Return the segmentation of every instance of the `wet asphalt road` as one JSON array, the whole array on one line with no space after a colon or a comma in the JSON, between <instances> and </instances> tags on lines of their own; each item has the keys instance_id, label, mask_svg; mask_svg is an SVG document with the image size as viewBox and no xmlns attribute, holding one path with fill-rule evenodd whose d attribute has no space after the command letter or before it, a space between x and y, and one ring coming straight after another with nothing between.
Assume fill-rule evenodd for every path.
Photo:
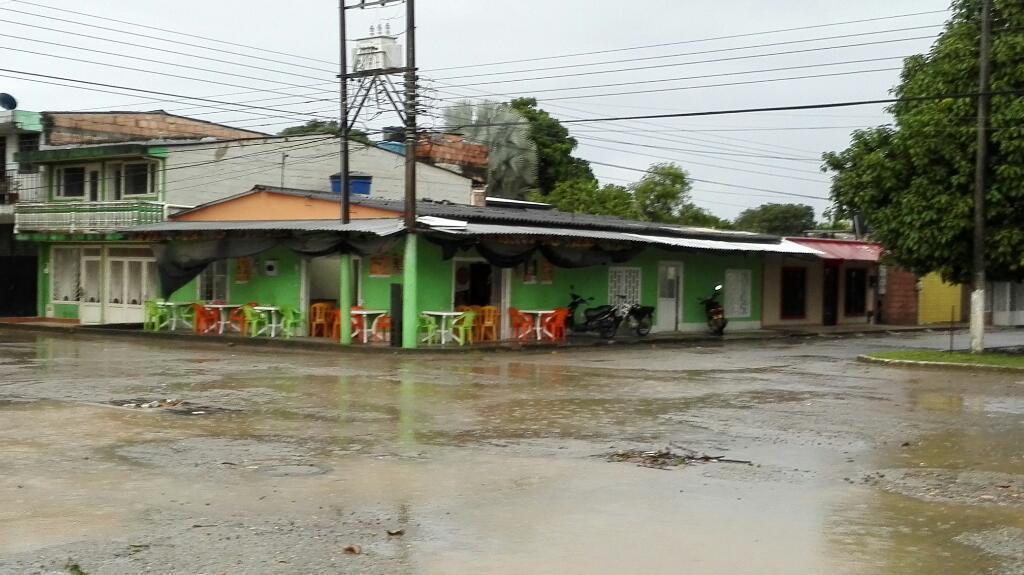
<instances>
[{"instance_id":1,"label":"wet asphalt road","mask_svg":"<svg viewBox=\"0 0 1024 575\"><path fill-rule=\"evenodd\" d=\"M694 345L625 346L552 352L403 355L287 351L116 338L0 333L0 573L296 573L551 574L600 573L845 574L1024 573L1024 375L884 367L854 362L857 353L903 346L943 347L943 334L927 334ZM605 461L609 451L669 447L752 461L753 465L713 463L661 470ZM992 334L989 345L1023 345L1024 331ZM188 402L172 409L122 407L166 398ZM358 556L343 552L348 545L361 546Z\"/></svg>"}]
</instances>

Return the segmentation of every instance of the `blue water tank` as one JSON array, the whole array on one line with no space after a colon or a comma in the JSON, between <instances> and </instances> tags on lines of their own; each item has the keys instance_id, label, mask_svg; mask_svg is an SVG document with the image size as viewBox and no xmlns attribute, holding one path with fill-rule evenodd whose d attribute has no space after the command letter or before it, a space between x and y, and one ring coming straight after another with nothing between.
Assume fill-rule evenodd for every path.
<instances>
[{"instance_id":1,"label":"blue water tank","mask_svg":"<svg viewBox=\"0 0 1024 575\"><path fill-rule=\"evenodd\" d=\"M365 175L349 174L349 185L350 193L354 195L370 195L371 190L372 176ZM341 193L341 189L340 174L330 175L331 191L334 193Z\"/></svg>"}]
</instances>

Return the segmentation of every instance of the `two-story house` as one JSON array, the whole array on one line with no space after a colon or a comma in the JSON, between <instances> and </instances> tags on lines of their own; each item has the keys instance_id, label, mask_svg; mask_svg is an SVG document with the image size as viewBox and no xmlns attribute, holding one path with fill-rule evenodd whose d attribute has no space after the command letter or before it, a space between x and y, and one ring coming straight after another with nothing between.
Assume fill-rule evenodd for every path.
<instances>
[{"instance_id":1,"label":"two-story house","mask_svg":"<svg viewBox=\"0 0 1024 575\"><path fill-rule=\"evenodd\" d=\"M83 323L138 323L143 319L143 302L159 294L155 262L148 245L124 241L118 231L137 225L162 221L174 212L246 191L258 184L285 185L309 190L332 191L331 177L339 171L340 155L337 136L325 135L278 137L249 133L218 133L196 138L204 129L197 120L190 140L183 134L102 144L51 145L48 140L39 151L18 153L17 161L45 169L44 194L37 202L16 204L15 238L38 245L38 316L77 319ZM349 167L362 184L357 191L379 199L400 199L404 192L404 158L388 150L353 143ZM468 203L471 196L472 180L444 169L422 163L418 172L418 196L435 200ZM196 299L223 299L226 271L212 264L199 280ZM179 124L186 119L165 114ZM208 124L211 128L231 130L223 126Z\"/></svg>"},{"instance_id":2,"label":"two-story house","mask_svg":"<svg viewBox=\"0 0 1024 575\"><path fill-rule=\"evenodd\" d=\"M0 316L34 315L36 311L36 292L35 271L37 265L35 251L31 246L14 241L14 205L20 198L31 199L39 192L39 175L37 166L30 164L19 164L14 160L18 151L32 151L38 149L42 127L39 113L20 110L0 110Z\"/></svg>"}]
</instances>

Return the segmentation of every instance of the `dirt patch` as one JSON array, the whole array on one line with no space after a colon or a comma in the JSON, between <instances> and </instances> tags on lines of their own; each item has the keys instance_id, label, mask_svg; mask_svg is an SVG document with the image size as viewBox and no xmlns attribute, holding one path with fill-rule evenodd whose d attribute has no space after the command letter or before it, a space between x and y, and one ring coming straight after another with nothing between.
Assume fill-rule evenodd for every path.
<instances>
[{"instance_id":1,"label":"dirt patch","mask_svg":"<svg viewBox=\"0 0 1024 575\"><path fill-rule=\"evenodd\" d=\"M116 453L121 456L153 467L170 468L177 471L190 469L204 473L211 471L257 471L271 475L288 476L321 474L327 470L309 461L312 455L309 451L289 443L278 441L241 440L210 437L197 437L171 442L142 443L117 449Z\"/></svg>"},{"instance_id":2,"label":"dirt patch","mask_svg":"<svg viewBox=\"0 0 1024 575\"><path fill-rule=\"evenodd\" d=\"M751 465L751 461L734 459L729 459L724 456L711 456L683 448L677 448L678 452L667 448L655 451L645 451L636 449L615 451L605 455L606 461L632 463L642 467L666 470L672 468L691 464L704 463L733 463L747 465Z\"/></svg>"},{"instance_id":3,"label":"dirt patch","mask_svg":"<svg viewBox=\"0 0 1024 575\"><path fill-rule=\"evenodd\" d=\"M236 410L220 407L201 405L178 399L163 399L136 398L132 399L121 399L109 401L108 404L121 408L189 416L231 412Z\"/></svg>"},{"instance_id":4,"label":"dirt patch","mask_svg":"<svg viewBox=\"0 0 1024 575\"><path fill-rule=\"evenodd\" d=\"M1015 474L965 470L925 469L894 469L878 471L864 476L860 480L862 484L878 486L888 491L924 500L956 504L1024 507L1024 476Z\"/></svg>"},{"instance_id":5,"label":"dirt patch","mask_svg":"<svg viewBox=\"0 0 1024 575\"><path fill-rule=\"evenodd\" d=\"M1002 564L997 572L1000 575L1024 575L1024 529L1012 527L1005 527L1000 529L979 532L965 533L955 538L957 542L975 547L1002 560Z\"/></svg>"}]
</instances>

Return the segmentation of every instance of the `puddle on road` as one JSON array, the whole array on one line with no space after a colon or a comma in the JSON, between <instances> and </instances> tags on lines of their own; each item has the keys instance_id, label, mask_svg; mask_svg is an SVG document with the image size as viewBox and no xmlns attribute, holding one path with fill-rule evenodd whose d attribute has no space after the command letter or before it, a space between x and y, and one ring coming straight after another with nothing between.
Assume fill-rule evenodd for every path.
<instances>
[{"instance_id":1,"label":"puddle on road","mask_svg":"<svg viewBox=\"0 0 1024 575\"><path fill-rule=\"evenodd\" d=\"M233 349L218 353L119 342L43 338L10 343L14 364L0 364L0 378L17 372L18 384L0 387L0 440L5 446L0 478L0 571L17 561L78 561L87 572L112 572L115 560L133 573L183 555L182 572L216 572L242 564L250 574L288 570L276 561L306 560L292 571L336 570L338 560L360 573L676 573L683 569L704 573L911 575L1005 569L1024 525L1018 510L938 499L926 500L841 480L887 469L975 470L1020 476L1024 469L1019 398L997 379L970 382L971 391L958 394L954 382L886 381L869 368L828 361L835 373L804 372L788 353L810 355L813 346L802 345L789 352L758 348L754 359L738 358L736 371L635 371L582 366L568 353L529 363L514 355L398 358L265 353ZM656 449L675 442L703 452L755 461L758 465L686 465L674 473L601 461L593 455L628 449ZM136 409L101 407L99 403L168 397L227 410L207 417L153 417ZM677 362L688 350L649 350L651 364L667 353ZM363 546L360 557L344 557L340 549L349 543ZM758 372L749 365L784 365L786 370ZM908 433L909 445L881 439ZM401 538L388 537L387 529L406 528Z\"/></svg>"}]
</instances>

